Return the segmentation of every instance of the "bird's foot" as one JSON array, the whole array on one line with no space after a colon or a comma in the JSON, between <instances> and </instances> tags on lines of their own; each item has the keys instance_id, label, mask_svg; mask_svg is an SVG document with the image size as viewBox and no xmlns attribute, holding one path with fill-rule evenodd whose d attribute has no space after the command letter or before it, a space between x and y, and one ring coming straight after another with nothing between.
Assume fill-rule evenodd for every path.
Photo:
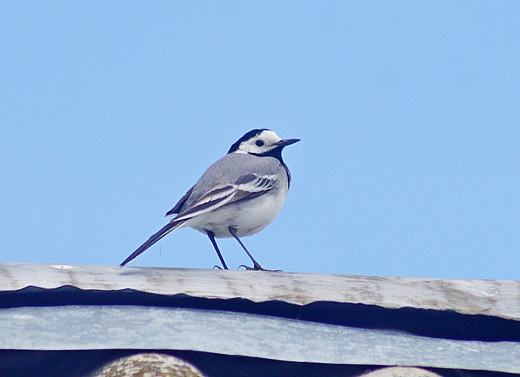
<instances>
[{"instance_id":1,"label":"bird's foot","mask_svg":"<svg viewBox=\"0 0 520 377\"><path fill-rule=\"evenodd\" d=\"M227 266L222 267L218 265L214 265L213 268L213 269L224 270L228 270Z\"/></svg>"},{"instance_id":2,"label":"bird's foot","mask_svg":"<svg viewBox=\"0 0 520 377\"><path fill-rule=\"evenodd\" d=\"M260 271L279 272L284 272L281 270L271 270L263 268L262 266L255 262L253 267L250 267L246 265L242 265L238 266L238 269L243 268L248 271Z\"/></svg>"}]
</instances>

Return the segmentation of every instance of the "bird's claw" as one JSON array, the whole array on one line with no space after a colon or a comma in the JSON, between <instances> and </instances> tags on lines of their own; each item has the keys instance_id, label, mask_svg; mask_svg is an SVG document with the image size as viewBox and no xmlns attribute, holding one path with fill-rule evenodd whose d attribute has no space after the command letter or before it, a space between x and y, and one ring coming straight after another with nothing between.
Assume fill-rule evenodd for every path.
<instances>
[{"instance_id":1,"label":"bird's claw","mask_svg":"<svg viewBox=\"0 0 520 377\"><path fill-rule=\"evenodd\" d=\"M277 272L284 272L281 270L271 270L263 268L262 266L257 263L255 263L253 267L250 267L246 265L239 265L237 269L243 268L248 271L260 271Z\"/></svg>"},{"instance_id":2,"label":"bird's claw","mask_svg":"<svg viewBox=\"0 0 520 377\"><path fill-rule=\"evenodd\" d=\"M244 265L239 265L237 269L240 270L242 268L244 268L246 270L256 270L252 267L251 267Z\"/></svg>"}]
</instances>

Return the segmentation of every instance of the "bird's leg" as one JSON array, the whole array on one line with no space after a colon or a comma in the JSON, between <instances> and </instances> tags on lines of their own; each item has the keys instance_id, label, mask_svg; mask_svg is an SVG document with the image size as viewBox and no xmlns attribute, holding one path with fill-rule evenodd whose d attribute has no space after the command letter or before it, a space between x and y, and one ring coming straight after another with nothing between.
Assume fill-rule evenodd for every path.
<instances>
[{"instance_id":1,"label":"bird's leg","mask_svg":"<svg viewBox=\"0 0 520 377\"><path fill-rule=\"evenodd\" d=\"M243 243L236 234L237 228L232 226L229 226L228 230L229 230L230 234L236 239L241 246L252 261L254 266L252 268L244 265L241 265L247 269L245 270L254 270L269 271L265 269L258 263L247 249Z\"/></svg>"},{"instance_id":2,"label":"bird's leg","mask_svg":"<svg viewBox=\"0 0 520 377\"><path fill-rule=\"evenodd\" d=\"M206 230L206 232L215 249L218 256L222 264L224 269L228 270L228 268L219 249L215 239L214 233L212 231Z\"/></svg>"}]
</instances>

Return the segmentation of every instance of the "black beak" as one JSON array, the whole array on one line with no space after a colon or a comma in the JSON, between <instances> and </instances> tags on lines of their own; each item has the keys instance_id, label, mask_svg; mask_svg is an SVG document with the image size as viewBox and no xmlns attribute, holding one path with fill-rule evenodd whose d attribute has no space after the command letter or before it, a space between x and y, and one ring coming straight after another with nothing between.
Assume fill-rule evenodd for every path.
<instances>
[{"instance_id":1,"label":"black beak","mask_svg":"<svg viewBox=\"0 0 520 377\"><path fill-rule=\"evenodd\" d=\"M300 139L284 139L279 142L278 142L277 146L280 147L285 147L289 145L293 144L300 141Z\"/></svg>"}]
</instances>

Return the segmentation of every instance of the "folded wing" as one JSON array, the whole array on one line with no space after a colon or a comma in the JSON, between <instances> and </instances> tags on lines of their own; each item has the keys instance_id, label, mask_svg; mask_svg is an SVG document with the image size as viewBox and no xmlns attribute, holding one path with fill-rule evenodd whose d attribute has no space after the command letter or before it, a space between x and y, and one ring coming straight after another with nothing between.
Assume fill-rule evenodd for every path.
<instances>
[{"instance_id":1,"label":"folded wing","mask_svg":"<svg viewBox=\"0 0 520 377\"><path fill-rule=\"evenodd\" d=\"M240 177L232 184L217 184L190 206L179 213L172 221L184 221L189 219L217 209L227 205L241 201L249 200L264 194L272 189L276 181L276 175L267 175L261 176L254 174L247 174Z\"/></svg>"}]
</instances>

